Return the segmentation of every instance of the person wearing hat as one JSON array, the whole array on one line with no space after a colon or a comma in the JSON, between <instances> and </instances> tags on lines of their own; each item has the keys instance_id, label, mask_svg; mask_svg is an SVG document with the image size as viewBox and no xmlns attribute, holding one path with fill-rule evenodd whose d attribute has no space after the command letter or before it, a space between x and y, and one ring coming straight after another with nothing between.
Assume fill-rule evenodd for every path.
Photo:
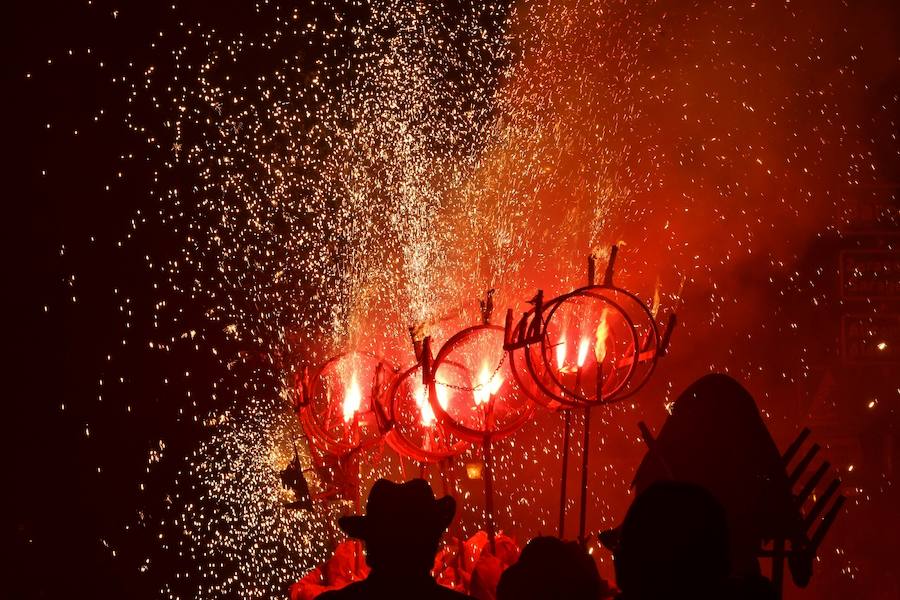
<instances>
[{"instance_id":1,"label":"person wearing hat","mask_svg":"<svg viewBox=\"0 0 900 600\"><path fill-rule=\"evenodd\" d=\"M608 584L601 578L595 561L579 543L548 536L540 536L531 540L524 548L517 562L504 571L499 581L496 596L497 600L544 600L555 599L578 600L599 600L613 596Z\"/></svg>"},{"instance_id":2,"label":"person wearing hat","mask_svg":"<svg viewBox=\"0 0 900 600\"><path fill-rule=\"evenodd\" d=\"M380 478L374 485L367 500L365 515L344 516L339 519L339 527L352 538L362 540L365 546L366 562L372 571L366 579L320 595L319 600L339 600L405 598L451 600L473 600L472 598L438 584L431 575L441 537L452 521L457 506L451 495L436 499L430 485L421 478L399 484Z\"/></svg>"}]
</instances>

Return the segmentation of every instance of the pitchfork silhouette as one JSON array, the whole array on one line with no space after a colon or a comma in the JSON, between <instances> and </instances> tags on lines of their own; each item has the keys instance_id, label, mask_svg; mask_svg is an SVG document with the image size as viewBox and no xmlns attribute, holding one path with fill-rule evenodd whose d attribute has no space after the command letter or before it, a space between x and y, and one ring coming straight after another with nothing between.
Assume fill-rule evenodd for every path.
<instances>
[{"instance_id":1,"label":"pitchfork silhouette","mask_svg":"<svg viewBox=\"0 0 900 600\"><path fill-rule=\"evenodd\" d=\"M794 584L804 588L809 582L812 572L812 565L822 541L839 514L846 500L845 496L836 494L842 480L834 478L819 496L814 493L832 465L824 460L805 481L793 497L801 517L799 530L791 540L783 538L773 540L771 549L761 549L760 556L772 558L772 583L780 598L782 594L784 579L784 564L787 559ZM805 427L783 454L782 458L792 490L798 485L818 454L821 448L817 443L812 444L800 460L790 469L791 465L810 435L810 429ZM811 498L812 504L804 516L803 510Z\"/></svg>"}]
</instances>

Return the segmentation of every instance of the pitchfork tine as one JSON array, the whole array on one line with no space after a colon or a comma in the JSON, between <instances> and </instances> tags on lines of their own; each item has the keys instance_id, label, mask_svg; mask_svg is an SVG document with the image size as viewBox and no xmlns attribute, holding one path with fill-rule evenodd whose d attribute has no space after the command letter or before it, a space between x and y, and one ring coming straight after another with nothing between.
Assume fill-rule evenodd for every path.
<instances>
[{"instance_id":1,"label":"pitchfork tine","mask_svg":"<svg viewBox=\"0 0 900 600\"><path fill-rule=\"evenodd\" d=\"M830 466L829 462L825 461L808 480L796 497L797 506L801 506L807 499L821 480Z\"/></svg>"},{"instance_id":2,"label":"pitchfork tine","mask_svg":"<svg viewBox=\"0 0 900 600\"><path fill-rule=\"evenodd\" d=\"M813 553L815 554L819 546L833 523L846 500L845 496L841 495L836 498L833 506L824 517L821 524L813 535L810 541L810 547Z\"/></svg>"},{"instance_id":3,"label":"pitchfork tine","mask_svg":"<svg viewBox=\"0 0 900 600\"><path fill-rule=\"evenodd\" d=\"M672 333L677 323L677 314L672 312L669 316L668 322L662 338L660 342L658 352L660 356L666 356Z\"/></svg>"},{"instance_id":4,"label":"pitchfork tine","mask_svg":"<svg viewBox=\"0 0 900 600\"><path fill-rule=\"evenodd\" d=\"M797 465L789 477L789 482L792 487L796 483L820 450L820 446L818 444L814 444L799 463Z\"/></svg>"},{"instance_id":5,"label":"pitchfork tine","mask_svg":"<svg viewBox=\"0 0 900 600\"><path fill-rule=\"evenodd\" d=\"M782 456L783 463L786 465L792 460L802 445L809 436L812 431L808 428L804 428L798 435L797 437L787 449Z\"/></svg>"},{"instance_id":6,"label":"pitchfork tine","mask_svg":"<svg viewBox=\"0 0 900 600\"><path fill-rule=\"evenodd\" d=\"M808 530L825 507L839 487L841 483L841 479L834 479L828 486L821 496L817 499L810 511L804 520L804 530Z\"/></svg>"},{"instance_id":7,"label":"pitchfork tine","mask_svg":"<svg viewBox=\"0 0 900 600\"><path fill-rule=\"evenodd\" d=\"M675 479L674 475L668 463L660 453L652 433L647 425L642 421L638 422L638 427L641 433L643 439L648 448L648 455L652 455L656 459L668 478L668 479L673 480Z\"/></svg>"}]
</instances>

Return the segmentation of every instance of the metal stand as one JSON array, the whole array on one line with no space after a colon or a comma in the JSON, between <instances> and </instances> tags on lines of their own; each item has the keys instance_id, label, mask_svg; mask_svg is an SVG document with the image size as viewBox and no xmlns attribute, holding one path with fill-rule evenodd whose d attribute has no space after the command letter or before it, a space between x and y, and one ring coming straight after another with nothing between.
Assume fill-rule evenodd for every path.
<instances>
[{"instance_id":1,"label":"metal stand","mask_svg":"<svg viewBox=\"0 0 900 600\"><path fill-rule=\"evenodd\" d=\"M588 487L590 438L590 423L591 407L585 407L584 412L584 419L582 468L580 506L578 539L582 546L586 544L585 532L586 528L587 494Z\"/></svg>"},{"instance_id":2,"label":"metal stand","mask_svg":"<svg viewBox=\"0 0 900 600\"><path fill-rule=\"evenodd\" d=\"M571 426L571 410L567 409L563 411L564 415L563 449L562 454L562 469L560 481L560 496L559 513L558 538L564 538L566 508L567 490L568 463L570 448Z\"/></svg>"},{"instance_id":3,"label":"metal stand","mask_svg":"<svg viewBox=\"0 0 900 600\"><path fill-rule=\"evenodd\" d=\"M483 449L484 471L486 520L488 539L492 554L496 555L494 514L493 497L493 465L491 447L491 438L489 434L484 437Z\"/></svg>"}]
</instances>

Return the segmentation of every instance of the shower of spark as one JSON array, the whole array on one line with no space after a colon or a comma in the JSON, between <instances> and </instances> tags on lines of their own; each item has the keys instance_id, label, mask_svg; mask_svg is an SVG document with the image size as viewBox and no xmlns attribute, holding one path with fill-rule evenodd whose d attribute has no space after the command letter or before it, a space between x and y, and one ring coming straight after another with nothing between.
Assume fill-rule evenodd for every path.
<instances>
[{"instance_id":1,"label":"shower of spark","mask_svg":"<svg viewBox=\"0 0 900 600\"><path fill-rule=\"evenodd\" d=\"M287 463L296 422L272 389L298 363L314 364L347 347L375 352L404 367L415 361L405 349L409 325L423 327L440 341L477 317L472 300L495 287L497 305L517 307L539 287L558 294L581 283L581 255L624 238L635 251L635 268L620 275L664 311L683 295L664 292L686 278L697 309L685 342L700 347L711 338L745 330L748 343L767 327L751 289L729 277L750 264L767 268L765 277L816 301L818 281L797 281L791 267L811 238L847 225L846 206L855 185L877 181L873 132L895 129L897 97L884 99L885 122L858 124L855 107L870 100L865 83L881 74L877 62L863 69L858 57L872 55L862 38L828 17L851 10L838 2L816 3L578 1L462 3L452 11L443 4L383 0L313 3L303 8L269 0L257 2L253 20L236 32L186 18L174 3L170 24L152 43L151 59L131 65L116 77L134 110L121 115L127 127L147 142L157 213L136 215L134 229L152 220L181 241L177 257L146 257L147 270L161 282L152 320L161 337L139 342L163 353L180 344L208 344L225 370L248 364L257 381L234 383L228 401L209 412L207 434L186 457L178 482L159 483L168 521L181 535L160 545L192 564L189 571L174 573L164 591L170 598L271 597L326 556L330 514L295 514L281 507L276 471ZM498 522L519 524L521 533L552 530L551 506L530 506L527 520L520 513L555 475L558 442L540 435L540 424L497 444L499 493ZM609 507L627 494L630 473L607 455L591 492L596 528L616 519ZM629 419L612 406L598 429L624 453L642 451ZM762 371L766 357L751 355L740 361L700 349L692 360L750 378ZM203 308L205 331L179 331L188 306ZM363 400L352 384L343 409L347 421ZM427 402L416 397L424 425L435 419ZM594 354L602 363L606 335L598 328ZM588 358L590 340L583 340L576 355L579 367ZM554 350L561 370L567 359L565 341ZM826 37L842 39L841 50L826 50ZM500 385L485 374L484 394ZM467 513L462 531L482 521Z\"/></svg>"}]
</instances>

